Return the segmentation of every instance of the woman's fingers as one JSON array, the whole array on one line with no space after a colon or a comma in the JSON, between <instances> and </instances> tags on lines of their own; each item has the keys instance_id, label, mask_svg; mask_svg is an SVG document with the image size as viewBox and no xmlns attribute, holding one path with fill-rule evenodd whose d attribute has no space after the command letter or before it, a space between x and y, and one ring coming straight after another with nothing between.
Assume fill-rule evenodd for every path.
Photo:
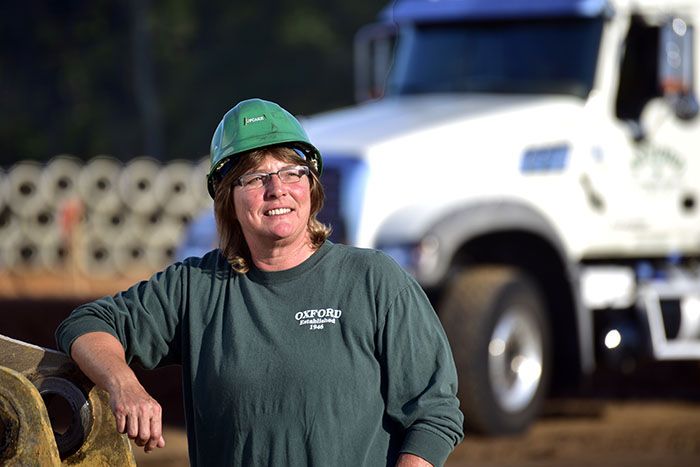
<instances>
[{"instance_id":1,"label":"woman's fingers","mask_svg":"<svg viewBox=\"0 0 700 467\"><path fill-rule=\"evenodd\" d=\"M132 408L127 416L127 436L132 439L138 440L139 428L139 418L136 413L136 409Z\"/></svg>"},{"instance_id":2,"label":"woman's fingers","mask_svg":"<svg viewBox=\"0 0 700 467\"><path fill-rule=\"evenodd\" d=\"M162 436L162 423L161 418L160 407L154 407L155 411L150 419L149 434L149 439L147 443L144 448L145 452L149 452L157 447L164 447L165 442Z\"/></svg>"},{"instance_id":3,"label":"woman's fingers","mask_svg":"<svg viewBox=\"0 0 700 467\"><path fill-rule=\"evenodd\" d=\"M115 410L114 409L114 413L116 421L116 428L118 432L122 434L126 432L126 416L123 412Z\"/></svg>"},{"instance_id":4,"label":"woman's fingers","mask_svg":"<svg viewBox=\"0 0 700 467\"><path fill-rule=\"evenodd\" d=\"M137 446L143 447L146 452L165 445L162 435L162 411L160 405L140 387L124 391L112 396L112 405L118 431L125 434L134 441Z\"/></svg>"},{"instance_id":5,"label":"woman's fingers","mask_svg":"<svg viewBox=\"0 0 700 467\"><path fill-rule=\"evenodd\" d=\"M136 434L135 441L138 446L146 446L149 441L151 437L151 427L152 409L149 405L145 405L138 408L138 433Z\"/></svg>"}]
</instances>

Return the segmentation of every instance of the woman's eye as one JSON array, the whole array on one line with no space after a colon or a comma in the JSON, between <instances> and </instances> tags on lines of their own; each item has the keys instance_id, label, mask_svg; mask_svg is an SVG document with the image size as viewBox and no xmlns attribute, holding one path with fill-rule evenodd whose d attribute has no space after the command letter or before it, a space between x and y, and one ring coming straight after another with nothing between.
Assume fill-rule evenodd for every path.
<instances>
[{"instance_id":1,"label":"woman's eye","mask_svg":"<svg viewBox=\"0 0 700 467\"><path fill-rule=\"evenodd\" d=\"M252 186L257 185L261 183L263 179L263 176L259 175L255 176L252 176L248 178L243 181L245 186Z\"/></svg>"},{"instance_id":2,"label":"woman's eye","mask_svg":"<svg viewBox=\"0 0 700 467\"><path fill-rule=\"evenodd\" d=\"M295 167L284 171L284 175L287 179L294 180L294 181L298 180L305 174L304 169L299 167Z\"/></svg>"}]
</instances>

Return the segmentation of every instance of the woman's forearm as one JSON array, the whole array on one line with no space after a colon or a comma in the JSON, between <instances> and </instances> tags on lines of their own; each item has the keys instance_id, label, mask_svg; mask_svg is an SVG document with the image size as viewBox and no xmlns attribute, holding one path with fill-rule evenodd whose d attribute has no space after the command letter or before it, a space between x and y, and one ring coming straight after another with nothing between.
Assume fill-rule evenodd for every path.
<instances>
[{"instance_id":1,"label":"woman's forearm","mask_svg":"<svg viewBox=\"0 0 700 467\"><path fill-rule=\"evenodd\" d=\"M396 467L434 467L429 462L418 456L412 454L406 453L402 453L399 458L396 464Z\"/></svg>"},{"instance_id":2,"label":"woman's forearm","mask_svg":"<svg viewBox=\"0 0 700 467\"><path fill-rule=\"evenodd\" d=\"M120 386L137 380L133 371L126 363L124 350L120 342L113 335L103 332L92 332L79 336L71 346L71 357L85 374L99 387L104 389L111 394Z\"/></svg>"},{"instance_id":3,"label":"woman's forearm","mask_svg":"<svg viewBox=\"0 0 700 467\"><path fill-rule=\"evenodd\" d=\"M162 436L162 413L160 405L147 393L125 360L125 352L120 342L113 335L103 332L91 332L77 338L71 346L71 356L85 374L99 387L107 391L110 396L110 404L116 420L117 430L121 433L125 433L147 452L157 447L164 447L165 442Z\"/></svg>"}]
</instances>

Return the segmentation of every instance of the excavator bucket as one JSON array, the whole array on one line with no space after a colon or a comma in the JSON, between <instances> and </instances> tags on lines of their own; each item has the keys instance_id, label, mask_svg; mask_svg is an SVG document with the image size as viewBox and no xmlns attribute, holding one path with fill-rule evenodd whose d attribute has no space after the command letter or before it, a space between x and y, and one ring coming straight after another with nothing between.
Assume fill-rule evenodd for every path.
<instances>
[{"instance_id":1,"label":"excavator bucket","mask_svg":"<svg viewBox=\"0 0 700 467\"><path fill-rule=\"evenodd\" d=\"M0 465L49 467L65 465L86 466L136 466L128 437L117 432L115 420L109 405L108 394L91 383L65 354L19 341L0 335Z\"/></svg>"}]
</instances>

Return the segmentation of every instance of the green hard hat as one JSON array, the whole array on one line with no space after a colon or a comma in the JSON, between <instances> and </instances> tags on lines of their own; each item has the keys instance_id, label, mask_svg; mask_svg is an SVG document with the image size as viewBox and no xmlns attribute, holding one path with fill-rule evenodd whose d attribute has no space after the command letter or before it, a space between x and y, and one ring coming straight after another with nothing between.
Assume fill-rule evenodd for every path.
<instances>
[{"instance_id":1,"label":"green hard hat","mask_svg":"<svg viewBox=\"0 0 700 467\"><path fill-rule=\"evenodd\" d=\"M319 175L322 170L322 162L320 153L310 142L306 133L297 119L284 109L275 103L256 98L242 101L226 113L217 127L212 138L210 153L211 162L210 169L207 179L209 193L214 199L215 191L215 183L219 181L227 170L223 169L236 159L232 157L244 152L271 146L284 145L301 151Z\"/></svg>"}]
</instances>

